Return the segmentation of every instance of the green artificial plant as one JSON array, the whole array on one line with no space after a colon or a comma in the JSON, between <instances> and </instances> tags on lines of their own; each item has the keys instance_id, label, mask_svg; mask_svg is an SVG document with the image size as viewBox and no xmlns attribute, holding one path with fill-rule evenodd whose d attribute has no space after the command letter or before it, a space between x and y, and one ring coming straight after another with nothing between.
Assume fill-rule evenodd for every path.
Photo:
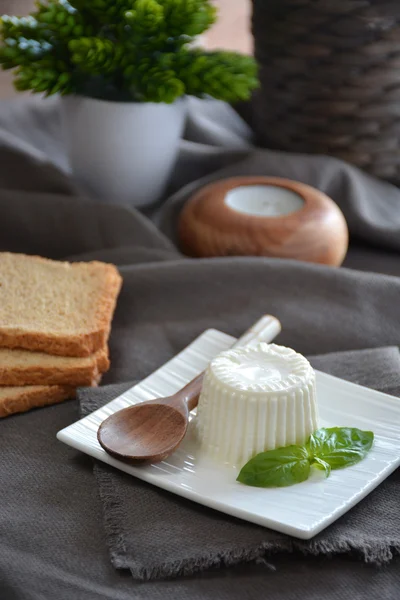
<instances>
[{"instance_id":1,"label":"green artificial plant","mask_svg":"<svg viewBox=\"0 0 400 600\"><path fill-rule=\"evenodd\" d=\"M194 38L205 31L216 21L216 11L209 0L39 0L33 13L27 17L3 16L0 21L0 63L4 69L15 69L15 86L17 90L51 94L77 94L112 100L171 103L183 95L209 96L229 102L246 100L257 85L257 68L253 58L232 52L222 51L207 51L192 47Z\"/></svg>"}]
</instances>

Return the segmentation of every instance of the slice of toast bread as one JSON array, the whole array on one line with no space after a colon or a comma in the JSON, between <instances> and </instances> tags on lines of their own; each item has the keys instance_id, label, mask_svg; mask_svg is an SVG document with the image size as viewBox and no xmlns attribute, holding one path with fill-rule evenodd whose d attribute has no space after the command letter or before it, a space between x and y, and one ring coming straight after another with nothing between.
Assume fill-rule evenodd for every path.
<instances>
[{"instance_id":1,"label":"slice of toast bread","mask_svg":"<svg viewBox=\"0 0 400 600\"><path fill-rule=\"evenodd\" d=\"M91 356L106 345L117 298L122 284L122 279L115 266L101 262L75 263L55 261L39 257L8 253L0 253L0 347L25 349L59 356L84 357Z\"/></svg>"},{"instance_id":2,"label":"slice of toast bread","mask_svg":"<svg viewBox=\"0 0 400 600\"><path fill-rule=\"evenodd\" d=\"M110 363L108 356L108 348L106 347L89 357L80 358L55 356L42 353L25 350L0 348L0 386L15 386L58 385L74 387L91 385L92 381L99 373L103 374L109 369Z\"/></svg>"},{"instance_id":3,"label":"slice of toast bread","mask_svg":"<svg viewBox=\"0 0 400 600\"><path fill-rule=\"evenodd\" d=\"M26 412L34 408L38 408L60 403L68 399L74 398L76 394L76 388L69 386L46 386L40 385L38 386L0 387L0 418L4 418L13 414ZM101 376L97 375L91 383L92 388L96 386L100 383Z\"/></svg>"},{"instance_id":4,"label":"slice of toast bread","mask_svg":"<svg viewBox=\"0 0 400 600\"><path fill-rule=\"evenodd\" d=\"M25 387L0 387L0 418L6 417L12 414L25 412L33 408L47 406L53 404L59 403L69 398L73 398L75 394L74 388L66 386L27 386Z\"/></svg>"}]
</instances>

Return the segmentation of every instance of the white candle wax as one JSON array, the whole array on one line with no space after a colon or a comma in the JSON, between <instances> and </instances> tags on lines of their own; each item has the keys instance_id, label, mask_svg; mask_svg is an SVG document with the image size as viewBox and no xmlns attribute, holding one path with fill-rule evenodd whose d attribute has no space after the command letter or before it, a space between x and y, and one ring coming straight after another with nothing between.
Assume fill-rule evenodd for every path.
<instances>
[{"instance_id":1,"label":"white candle wax","mask_svg":"<svg viewBox=\"0 0 400 600\"><path fill-rule=\"evenodd\" d=\"M277 217L287 215L301 209L304 205L304 201L302 197L296 193L283 187L268 185L251 185L249 186L240 186L228 192L225 198L225 204L233 210L247 215L265 217Z\"/></svg>"}]
</instances>

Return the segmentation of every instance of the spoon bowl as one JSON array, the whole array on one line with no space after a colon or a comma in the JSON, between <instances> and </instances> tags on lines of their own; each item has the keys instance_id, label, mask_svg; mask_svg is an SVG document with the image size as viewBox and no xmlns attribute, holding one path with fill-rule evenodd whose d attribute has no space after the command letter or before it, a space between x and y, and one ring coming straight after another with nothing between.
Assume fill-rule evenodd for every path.
<instances>
[{"instance_id":1,"label":"spoon bowl","mask_svg":"<svg viewBox=\"0 0 400 600\"><path fill-rule=\"evenodd\" d=\"M155 402L138 404L119 411L104 421L98 430L98 438L103 448L112 455L128 460L159 462L172 453L181 442L186 433L188 425L188 418L179 410L168 404Z\"/></svg>"}]
</instances>

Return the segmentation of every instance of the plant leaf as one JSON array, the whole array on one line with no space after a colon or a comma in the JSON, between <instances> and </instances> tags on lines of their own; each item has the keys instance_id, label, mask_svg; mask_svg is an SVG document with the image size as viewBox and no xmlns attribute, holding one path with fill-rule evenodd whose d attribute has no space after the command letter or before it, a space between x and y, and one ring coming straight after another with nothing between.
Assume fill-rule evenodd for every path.
<instances>
[{"instance_id":1,"label":"plant leaf","mask_svg":"<svg viewBox=\"0 0 400 600\"><path fill-rule=\"evenodd\" d=\"M258 487L280 487L289 486L304 481L309 478L310 468L310 463L308 451L305 447L292 445L287 447L277 449L261 453L252 458L241 470L237 478L238 481L247 485Z\"/></svg>"},{"instance_id":2,"label":"plant leaf","mask_svg":"<svg viewBox=\"0 0 400 600\"><path fill-rule=\"evenodd\" d=\"M314 461L311 466L316 468L320 470L324 470L326 475L324 476L329 477L331 470L331 466L325 461L317 457L314 457Z\"/></svg>"},{"instance_id":3,"label":"plant leaf","mask_svg":"<svg viewBox=\"0 0 400 600\"><path fill-rule=\"evenodd\" d=\"M337 469L342 468L356 464L364 458L372 447L374 435L371 431L363 431L356 428L336 427L334 428L323 428L318 430L310 436L307 446L313 462L318 458L329 464L332 469Z\"/></svg>"}]
</instances>

